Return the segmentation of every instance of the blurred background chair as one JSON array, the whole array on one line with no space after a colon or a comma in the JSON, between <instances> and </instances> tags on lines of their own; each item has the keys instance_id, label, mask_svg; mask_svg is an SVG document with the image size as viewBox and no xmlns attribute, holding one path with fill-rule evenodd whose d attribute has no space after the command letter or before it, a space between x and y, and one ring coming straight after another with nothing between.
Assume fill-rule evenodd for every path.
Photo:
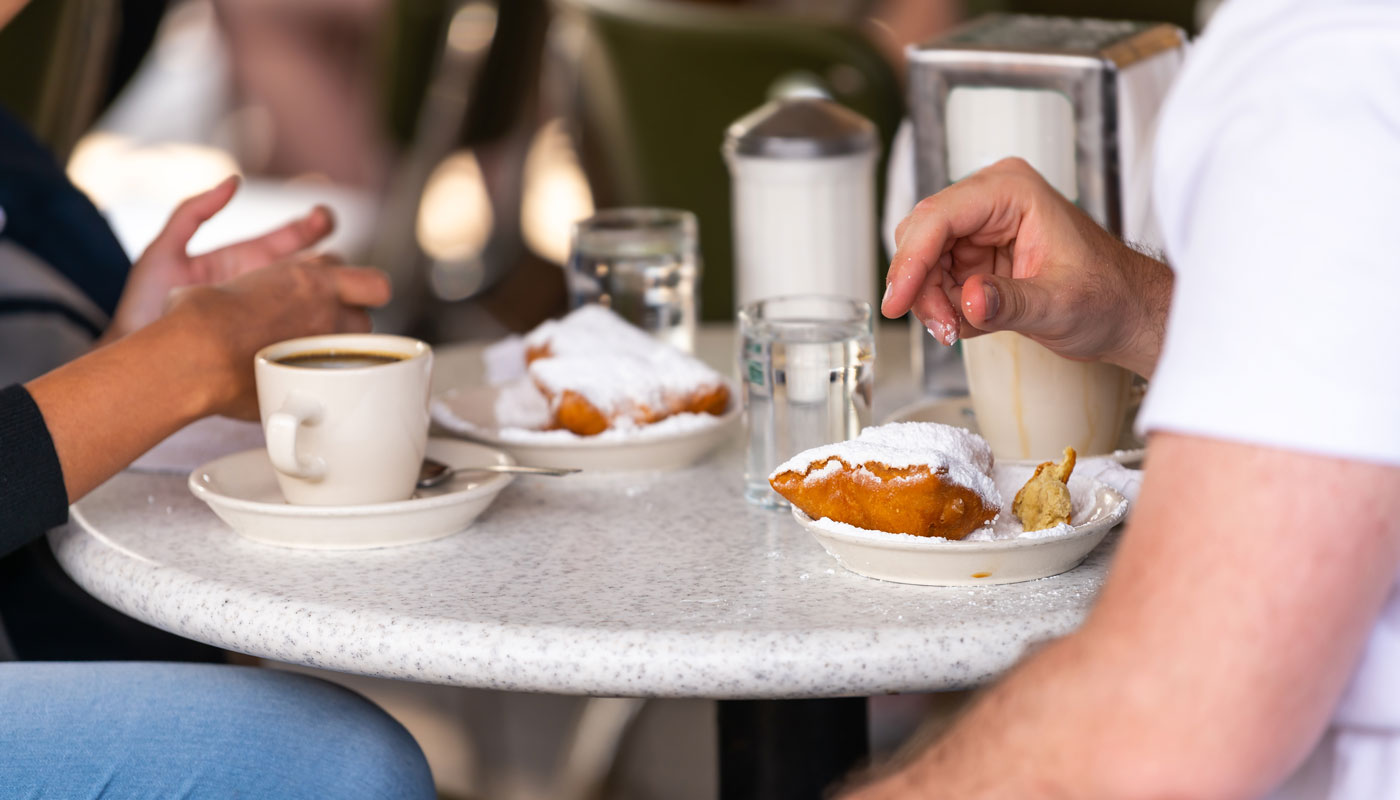
<instances>
[{"instance_id":1,"label":"blurred background chair","mask_svg":"<svg viewBox=\"0 0 1400 800\"><path fill-rule=\"evenodd\" d=\"M29 4L0 34L0 104L27 124L31 131L63 162L99 112L113 75L111 68L119 31L119 8L116 0L50 0Z\"/></svg>"},{"instance_id":2,"label":"blurred background chair","mask_svg":"<svg viewBox=\"0 0 1400 800\"><path fill-rule=\"evenodd\" d=\"M705 320L733 319L733 289L729 177L719 150L726 126L765 102L776 84L794 77L818 83L837 101L876 122L885 151L903 113L902 91L893 67L857 28L835 23L744 8L709 7L649 0L557 0L557 5L578 32L576 81L577 131L583 162L597 207L648 205L688 209L698 215L704 271L702 282L702 313Z\"/></svg>"}]
</instances>

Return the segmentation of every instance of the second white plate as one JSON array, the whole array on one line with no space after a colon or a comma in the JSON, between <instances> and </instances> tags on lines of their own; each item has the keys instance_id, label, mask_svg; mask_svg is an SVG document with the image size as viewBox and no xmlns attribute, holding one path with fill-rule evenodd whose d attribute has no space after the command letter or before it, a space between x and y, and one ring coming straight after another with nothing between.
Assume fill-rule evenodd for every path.
<instances>
[{"instance_id":1,"label":"second white plate","mask_svg":"<svg viewBox=\"0 0 1400 800\"><path fill-rule=\"evenodd\" d=\"M497 427L494 408L500 390L494 387L478 386L451 389L434 397L430 407L432 419L442 428L509 453L521 463L538 466L572 468L591 471L659 470L687 467L701 460L731 437L740 425L742 409L732 386L729 409L722 416L683 415L630 431L609 431L594 437L578 436L567 431L518 431L516 435Z\"/></svg>"},{"instance_id":2,"label":"second white plate","mask_svg":"<svg viewBox=\"0 0 1400 800\"><path fill-rule=\"evenodd\" d=\"M957 541L882 532L816 522L794 506L792 516L809 531L844 568L865 576L894 582L940 586L957 586L1013 583L1052 576L1075 568L1127 514L1129 503L1118 491L1096 481L1074 475L1069 483L1072 494L1085 499L1076 507L1069 532L1035 539L1016 538L988 541Z\"/></svg>"}]
</instances>

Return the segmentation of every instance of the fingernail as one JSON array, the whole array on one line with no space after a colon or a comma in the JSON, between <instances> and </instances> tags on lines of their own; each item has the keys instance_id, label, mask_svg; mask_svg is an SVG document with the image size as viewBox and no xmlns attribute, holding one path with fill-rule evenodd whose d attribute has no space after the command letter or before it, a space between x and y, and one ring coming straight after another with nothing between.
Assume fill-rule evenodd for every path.
<instances>
[{"instance_id":1,"label":"fingernail","mask_svg":"<svg viewBox=\"0 0 1400 800\"><path fill-rule=\"evenodd\" d=\"M950 346L956 343L958 339L958 331L956 326L935 323L926 327L927 332L934 338L942 344ZM934 329L936 324L937 330Z\"/></svg>"},{"instance_id":2,"label":"fingernail","mask_svg":"<svg viewBox=\"0 0 1400 800\"><path fill-rule=\"evenodd\" d=\"M881 302L881 306L888 302L893 290L893 284L888 282Z\"/></svg>"},{"instance_id":3,"label":"fingernail","mask_svg":"<svg viewBox=\"0 0 1400 800\"><path fill-rule=\"evenodd\" d=\"M985 320L994 320L999 310L1000 301L999 294L995 286L990 283L983 283L983 287L985 308Z\"/></svg>"}]
</instances>

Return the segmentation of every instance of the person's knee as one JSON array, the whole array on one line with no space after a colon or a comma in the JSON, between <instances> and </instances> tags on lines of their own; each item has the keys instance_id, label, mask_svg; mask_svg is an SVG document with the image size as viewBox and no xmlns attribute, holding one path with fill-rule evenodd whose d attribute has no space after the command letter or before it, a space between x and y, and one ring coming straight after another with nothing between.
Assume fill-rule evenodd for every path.
<instances>
[{"instance_id":1,"label":"person's knee","mask_svg":"<svg viewBox=\"0 0 1400 800\"><path fill-rule=\"evenodd\" d=\"M118 663L110 664L4 664L0 695L8 715L0 722L0 741L8 745L0 760L7 786L32 786L54 796L81 796L94 786L122 796L166 795L300 798L433 798L433 782L422 752L407 731L378 707L351 691L315 678L267 669L180 664Z\"/></svg>"},{"instance_id":2,"label":"person's knee","mask_svg":"<svg viewBox=\"0 0 1400 800\"><path fill-rule=\"evenodd\" d=\"M430 798L435 795L430 771L419 746L406 729L384 711L361 696L341 686L307 676L270 670L258 670L262 692L277 720L268 720L271 738L259 744L264 765L277 764L286 788L305 787L305 797L372 798ZM293 791L283 796L302 796Z\"/></svg>"}]
</instances>

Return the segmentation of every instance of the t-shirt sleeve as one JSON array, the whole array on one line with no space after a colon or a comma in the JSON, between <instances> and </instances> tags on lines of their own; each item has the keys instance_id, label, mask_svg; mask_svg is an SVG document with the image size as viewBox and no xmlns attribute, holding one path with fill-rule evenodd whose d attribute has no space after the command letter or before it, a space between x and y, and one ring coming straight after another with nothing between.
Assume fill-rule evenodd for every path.
<instances>
[{"instance_id":1,"label":"t-shirt sleeve","mask_svg":"<svg viewBox=\"0 0 1400 800\"><path fill-rule=\"evenodd\" d=\"M60 462L40 410L23 386L13 385L0 390L0 555L4 555L42 535L45 531L66 521L68 505Z\"/></svg>"},{"instance_id":2,"label":"t-shirt sleeve","mask_svg":"<svg viewBox=\"0 0 1400 800\"><path fill-rule=\"evenodd\" d=\"M1400 464L1400 90L1400 13L1389 11L1367 20L1318 25L1301 19L1212 50L1208 35L1179 83L1165 113L1158 140L1157 201L1169 256L1177 276L1163 352L1138 424L1142 430L1177 432L1381 463Z\"/></svg>"}]
</instances>

